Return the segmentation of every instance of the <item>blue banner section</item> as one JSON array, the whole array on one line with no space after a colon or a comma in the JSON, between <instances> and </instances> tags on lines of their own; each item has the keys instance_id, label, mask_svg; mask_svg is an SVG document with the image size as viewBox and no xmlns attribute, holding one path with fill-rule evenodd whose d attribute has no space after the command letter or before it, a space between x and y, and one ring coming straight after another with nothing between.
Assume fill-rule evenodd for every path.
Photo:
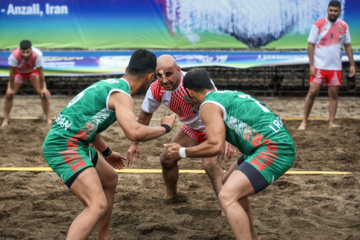
<instances>
[{"instance_id":1,"label":"blue banner section","mask_svg":"<svg viewBox=\"0 0 360 240\"><path fill-rule=\"evenodd\" d=\"M217 51L153 51L157 57L163 54L168 54L173 56L180 67L184 68L193 67L216 66L236 68L243 68L269 66L294 65L297 64L308 64L308 57L306 52L253 52ZM52 52L44 51L43 54L45 63L44 68L46 76L78 76L103 74L123 74L127 66L133 51L58 51ZM8 58L11 52L0 52L0 76L8 76L9 71ZM355 61L360 61L360 53L354 53ZM343 61L348 61L347 57L344 53Z\"/></svg>"},{"instance_id":2,"label":"blue banner section","mask_svg":"<svg viewBox=\"0 0 360 240\"><path fill-rule=\"evenodd\" d=\"M138 48L159 49L245 49L249 48L282 49L306 49L308 35L313 24L317 19L326 17L329 0L187 0L82 0L0 0L0 49L11 49L16 48L21 40L26 39L32 41L35 47L53 49L134 49ZM355 49L360 48L360 0L339 0L342 5L342 11L339 17L348 23L352 39L352 44Z\"/></svg>"}]
</instances>

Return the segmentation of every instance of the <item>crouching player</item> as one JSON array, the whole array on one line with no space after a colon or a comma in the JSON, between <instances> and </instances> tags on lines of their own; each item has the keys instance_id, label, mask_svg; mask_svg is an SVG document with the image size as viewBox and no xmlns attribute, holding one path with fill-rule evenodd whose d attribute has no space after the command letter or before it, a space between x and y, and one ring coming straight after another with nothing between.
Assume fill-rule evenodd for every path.
<instances>
[{"instance_id":1,"label":"crouching player","mask_svg":"<svg viewBox=\"0 0 360 240\"><path fill-rule=\"evenodd\" d=\"M183 85L194 106L200 109L200 115L207 134L207 140L199 145L185 148L176 143L164 144L171 158L186 157L212 157L224 151L225 140L237 147L244 156L234 163L224 178L225 182L219 194L219 200L222 208L225 213L236 239L260 239L255 230L248 197L264 189L281 176L291 167L295 157L295 149L293 140L279 117L264 105L250 96L241 92L229 91L215 91L210 81L209 74L203 69L192 69L184 76Z\"/></svg>"},{"instance_id":2,"label":"crouching player","mask_svg":"<svg viewBox=\"0 0 360 240\"><path fill-rule=\"evenodd\" d=\"M58 174L71 191L83 204L85 208L72 223L67 234L67 239L87 239L96 224L98 239L110 239L109 228L116 186L118 181L118 176L113 168L122 169L125 165L126 158L110 149L99 133L105 130L112 124L117 121L128 139L135 141L146 141L160 137L171 130L175 121L175 115L162 117L160 127L148 127L137 122L134 113L134 102L131 96L139 92L145 91L150 84L156 67L156 57L152 52L142 49L133 52L125 74L121 79L107 79L95 83L84 90L71 100L57 117L44 142L43 147L45 159L53 170ZM100 152L102 156L89 146L90 142Z\"/></svg>"}]
</instances>

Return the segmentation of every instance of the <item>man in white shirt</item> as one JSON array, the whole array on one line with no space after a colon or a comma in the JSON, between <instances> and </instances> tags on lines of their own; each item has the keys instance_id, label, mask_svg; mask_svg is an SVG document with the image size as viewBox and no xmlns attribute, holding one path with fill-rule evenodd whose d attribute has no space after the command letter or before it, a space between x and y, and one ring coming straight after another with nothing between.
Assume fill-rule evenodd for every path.
<instances>
[{"instance_id":1,"label":"man in white shirt","mask_svg":"<svg viewBox=\"0 0 360 240\"><path fill-rule=\"evenodd\" d=\"M345 47L345 51L349 59L350 65L350 72L349 76L352 77L355 75L355 65L353 57L353 53L348 25L338 17L341 12L341 6L339 1L331 1L327 7L328 17L317 20L312 27L308 40L308 52L310 68L310 87L306 98L304 112L304 118L298 130L305 130L308 120L315 98L319 93L321 86L324 82L328 86L329 102L329 128L340 127L334 123L338 104L338 91L341 84L342 70L342 62L341 62L343 46Z\"/></svg>"},{"instance_id":2,"label":"man in white shirt","mask_svg":"<svg viewBox=\"0 0 360 240\"><path fill-rule=\"evenodd\" d=\"M158 108L162 104L178 115L179 120L183 123L183 127L176 133L171 142L174 142L186 147L194 146L198 145L206 140L206 136L205 127L200 118L198 109L193 106L183 86L183 78L185 74L177 64L175 59L170 55L164 55L158 56L156 71L157 80L151 84L147 92L142 105L142 109L139 115L138 121L145 125L149 125L153 114ZM182 158L174 159L169 158L167 151L164 151L160 157L160 161L162 166L162 172L166 187L165 199L170 199L176 197L177 193L177 184L179 176L179 171L178 162ZM203 166L211 181L217 196L220 191L224 174L221 164L222 154L217 156L203 159ZM128 161L131 162L134 154L139 158L140 149L138 141L133 141L128 151ZM235 147L228 143L226 144L225 155L229 158L235 156L236 152Z\"/></svg>"},{"instance_id":3,"label":"man in white shirt","mask_svg":"<svg viewBox=\"0 0 360 240\"><path fill-rule=\"evenodd\" d=\"M42 107L45 113L48 125L52 123L49 106L48 98L50 98L50 93L46 87L45 79L43 69L44 62L41 51L31 46L31 42L27 40L23 40L20 44L20 48L13 51L9 57L8 61L10 66L10 70L8 86L6 93L6 97L4 107L4 118L1 127L8 125L9 117L10 112L12 107L14 97L26 78L30 82L38 94L40 95Z\"/></svg>"}]
</instances>

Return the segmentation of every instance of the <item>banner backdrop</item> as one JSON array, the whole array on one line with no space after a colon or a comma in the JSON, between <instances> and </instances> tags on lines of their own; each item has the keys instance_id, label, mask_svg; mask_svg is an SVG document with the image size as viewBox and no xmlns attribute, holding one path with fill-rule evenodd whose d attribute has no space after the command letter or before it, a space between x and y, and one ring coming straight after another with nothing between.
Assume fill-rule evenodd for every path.
<instances>
[{"instance_id":1,"label":"banner backdrop","mask_svg":"<svg viewBox=\"0 0 360 240\"><path fill-rule=\"evenodd\" d=\"M328 15L326 11L329 0L187 0L88 0L84 1L76 0L0 0L0 49L12 49L17 48L21 40L26 39L32 41L34 46L39 48L94 49L132 49L139 48L162 49L240 49L253 48L276 49L306 49L308 33L315 20ZM353 49L360 49L360 0L341 0L343 13L339 16L349 24Z\"/></svg>"},{"instance_id":2,"label":"banner backdrop","mask_svg":"<svg viewBox=\"0 0 360 240\"><path fill-rule=\"evenodd\" d=\"M153 51L157 57L163 54L169 54L173 56L180 67L184 68L193 67L216 66L236 68L243 68L269 66L275 66L299 64L308 64L308 57L306 52L254 52L250 51L246 52L242 51L167 51ZM99 74L103 75L108 74L120 74L124 73L133 51L55 51L49 52L45 51L43 54L45 63L44 68L46 76L73 76L94 75ZM0 52L0 76L9 76L8 58L11 52ZM360 61L360 53L354 53L355 61ZM345 54L342 59L345 62L349 60Z\"/></svg>"}]
</instances>

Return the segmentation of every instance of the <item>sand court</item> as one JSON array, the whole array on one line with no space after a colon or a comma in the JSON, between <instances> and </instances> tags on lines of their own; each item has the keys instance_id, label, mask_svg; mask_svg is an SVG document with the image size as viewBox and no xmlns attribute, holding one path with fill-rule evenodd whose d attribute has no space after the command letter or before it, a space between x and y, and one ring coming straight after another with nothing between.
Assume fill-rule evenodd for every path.
<instances>
[{"instance_id":1,"label":"sand court","mask_svg":"<svg viewBox=\"0 0 360 240\"><path fill-rule=\"evenodd\" d=\"M284 119L284 123L294 140L297 152L295 161L290 171L260 193L250 198L253 212L255 226L262 239L360 239L360 155L359 151L360 141L360 100L356 98L340 98L336 122L341 128L328 129L328 100L324 98L317 99L310 116L313 118L304 132L296 130L300 124L303 113L304 98L277 99L269 98L257 98ZM221 216L221 211L209 179L202 169L201 159L184 159L180 161L179 197L170 201L163 199L165 192L159 157L164 149L162 144L170 141L176 130L180 129L182 125L177 119L174 131L158 139L140 144L141 150L139 161L134 160L132 166L120 172L110 229L113 239L234 239L226 218ZM64 239L69 225L82 208L81 204L54 172L50 171L42 153L42 143L50 127L46 123L38 97L22 97L15 97L9 126L0 129L1 146L0 159L0 239ZM105 140L113 150L125 155L130 143L126 138L118 125L114 124L102 134ZM53 118L70 101L72 97L55 97L49 100ZM162 106L155 114L151 124L158 125L158 118L170 111ZM141 106L142 96L135 97L136 116ZM226 171L234 160L223 159L222 166ZM95 230L89 239L96 239ZM4 104L3 96L0 100L0 107ZM1 108L0 120L2 120L3 108Z\"/></svg>"}]
</instances>

